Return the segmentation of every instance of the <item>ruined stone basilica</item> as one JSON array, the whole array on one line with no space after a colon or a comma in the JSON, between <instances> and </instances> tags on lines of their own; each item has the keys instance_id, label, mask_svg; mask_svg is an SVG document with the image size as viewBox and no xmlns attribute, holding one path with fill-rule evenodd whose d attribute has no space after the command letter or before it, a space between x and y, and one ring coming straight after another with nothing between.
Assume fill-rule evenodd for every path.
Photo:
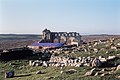
<instances>
[{"instance_id":1,"label":"ruined stone basilica","mask_svg":"<svg viewBox=\"0 0 120 80\"><path fill-rule=\"evenodd\" d=\"M51 32L50 30L46 29L42 31L42 38L41 43L50 43L48 42L53 43L64 43L68 45L73 45L74 44L78 46L79 44L80 46L81 38L81 37L79 33L75 32Z\"/></svg>"}]
</instances>

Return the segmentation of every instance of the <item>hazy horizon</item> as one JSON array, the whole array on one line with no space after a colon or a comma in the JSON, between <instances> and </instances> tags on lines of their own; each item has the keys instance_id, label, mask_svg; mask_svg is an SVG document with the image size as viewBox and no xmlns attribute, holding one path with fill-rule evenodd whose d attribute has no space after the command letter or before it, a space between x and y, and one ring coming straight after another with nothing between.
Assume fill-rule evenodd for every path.
<instances>
[{"instance_id":1,"label":"hazy horizon","mask_svg":"<svg viewBox=\"0 0 120 80\"><path fill-rule=\"evenodd\" d=\"M0 34L41 34L43 29L47 28L54 32L58 31L63 32L75 32L75 31L81 34L82 35L103 34L118 35L120 34L120 4L120 0L0 0Z\"/></svg>"}]
</instances>

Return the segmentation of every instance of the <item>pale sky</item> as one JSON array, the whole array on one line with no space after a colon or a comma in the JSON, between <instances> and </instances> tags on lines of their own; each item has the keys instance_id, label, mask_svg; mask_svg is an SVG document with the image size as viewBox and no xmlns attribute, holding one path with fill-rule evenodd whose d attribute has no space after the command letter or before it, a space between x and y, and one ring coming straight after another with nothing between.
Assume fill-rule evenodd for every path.
<instances>
[{"instance_id":1,"label":"pale sky","mask_svg":"<svg viewBox=\"0 0 120 80\"><path fill-rule=\"evenodd\" d=\"M40 34L43 29L47 28L51 30L52 31L64 31L68 32L73 31L79 32L81 34L120 34L120 0L0 0L0 33L21 33L30 34L28 33L36 34Z\"/></svg>"}]
</instances>

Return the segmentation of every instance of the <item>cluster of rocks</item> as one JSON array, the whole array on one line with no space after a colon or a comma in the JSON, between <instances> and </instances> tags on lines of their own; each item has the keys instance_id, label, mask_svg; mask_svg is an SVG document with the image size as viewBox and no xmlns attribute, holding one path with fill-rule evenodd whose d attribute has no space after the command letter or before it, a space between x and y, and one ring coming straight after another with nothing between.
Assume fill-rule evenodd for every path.
<instances>
[{"instance_id":1,"label":"cluster of rocks","mask_svg":"<svg viewBox=\"0 0 120 80\"><path fill-rule=\"evenodd\" d=\"M109 38L111 39L103 40L95 40L91 42L90 42L86 45L89 47L86 47L94 52L96 52L96 53L100 51L106 51L110 49L113 50L120 50L120 39L118 38ZM102 47L97 47L101 45L102 45L104 46ZM89 50L88 49L88 51L89 51Z\"/></svg>"},{"instance_id":2,"label":"cluster of rocks","mask_svg":"<svg viewBox=\"0 0 120 80\"><path fill-rule=\"evenodd\" d=\"M47 66L45 67L52 66L58 67L71 66L79 67L82 66L90 66L91 61L92 63L92 58L88 58L90 57L86 58L85 57L81 58L81 57L73 59L68 57L61 57L55 56L51 56L50 60L48 61L35 60L35 61L30 60L29 63L30 66Z\"/></svg>"},{"instance_id":3,"label":"cluster of rocks","mask_svg":"<svg viewBox=\"0 0 120 80\"><path fill-rule=\"evenodd\" d=\"M105 68L98 70L96 68L92 68L91 70L86 72L84 75L85 76L99 76L103 77L101 76L111 75L115 73L116 73L116 71L120 70L120 65L116 66L118 67L113 67L110 69Z\"/></svg>"},{"instance_id":4,"label":"cluster of rocks","mask_svg":"<svg viewBox=\"0 0 120 80\"><path fill-rule=\"evenodd\" d=\"M116 56L110 56L107 58L105 58L101 56L97 57L99 58L93 57L88 56L90 57L84 57L72 58L68 57L54 56L52 55L49 61L36 60L34 61L35 60L30 60L29 63L30 66L46 66L44 67L53 66L57 67L72 66L79 67L84 66L99 67L100 67L104 64L102 63L105 63L110 60L112 60L116 58Z\"/></svg>"},{"instance_id":5,"label":"cluster of rocks","mask_svg":"<svg viewBox=\"0 0 120 80\"><path fill-rule=\"evenodd\" d=\"M51 63L50 66L54 66L58 67L63 66L61 67L68 66L73 66L77 67L84 66L90 66L91 62L92 62L93 58L89 57L85 58L85 57L71 58L67 57L53 56L52 55L49 62Z\"/></svg>"}]
</instances>

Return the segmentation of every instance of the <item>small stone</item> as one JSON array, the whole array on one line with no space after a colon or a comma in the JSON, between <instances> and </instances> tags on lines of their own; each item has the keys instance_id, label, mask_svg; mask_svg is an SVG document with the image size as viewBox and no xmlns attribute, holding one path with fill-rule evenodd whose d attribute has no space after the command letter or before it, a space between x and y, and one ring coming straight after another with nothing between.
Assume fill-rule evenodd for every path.
<instances>
[{"instance_id":1,"label":"small stone","mask_svg":"<svg viewBox=\"0 0 120 80\"><path fill-rule=\"evenodd\" d=\"M42 72L41 71L37 71L36 74L42 74Z\"/></svg>"},{"instance_id":2,"label":"small stone","mask_svg":"<svg viewBox=\"0 0 120 80\"><path fill-rule=\"evenodd\" d=\"M111 70L115 70L116 68L117 67L112 67Z\"/></svg>"},{"instance_id":3,"label":"small stone","mask_svg":"<svg viewBox=\"0 0 120 80\"><path fill-rule=\"evenodd\" d=\"M101 77L106 75L104 73L100 75Z\"/></svg>"},{"instance_id":4,"label":"small stone","mask_svg":"<svg viewBox=\"0 0 120 80\"><path fill-rule=\"evenodd\" d=\"M71 74L76 73L78 71L74 69L70 69L66 71L66 73Z\"/></svg>"},{"instance_id":5,"label":"small stone","mask_svg":"<svg viewBox=\"0 0 120 80\"><path fill-rule=\"evenodd\" d=\"M34 61L30 60L29 63L30 66L32 66L32 62Z\"/></svg>"},{"instance_id":6,"label":"small stone","mask_svg":"<svg viewBox=\"0 0 120 80\"><path fill-rule=\"evenodd\" d=\"M44 67L48 67L48 63L45 61L43 61L43 65Z\"/></svg>"},{"instance_id":7,"label":"small stone","mask_svg":"<svg viewBox=\"0 0 120 80\"><path fill-rule=\"evenodd\" d=\"M100 70L103 72L106 70L104 69Z\"/></svg>"},{"instance_id":8,"label":"small stone","mask_svg":"<svg viewBox=\"0 0 120 80\"><path fill-rule=\"evenodd\" d=\"M102 63L108 61L106 59L101 57L101 59L99 56L99 59Z\"/></svg>"},{"instance_id":9,"label":"small stone","mask_svg":"<svg viewBox=\"0 0 120 80\"><path fill-rule=\"evenodd\" d=\"M47 79L51 80L51 79L55 78L51 76L52 77L47 77Z\"/></svg>"},{"instance_id":10,"label":"small stone","mask_svg":"<svg viewBox=\"0 0 120 80\"><path fill-rule=\"evenodd\" d=\"M94 74L96 75L93 76L98 76L99 73L98 72Z\"/></svg>"},{"instance_id":11,"label":"small stone","mask_svg":"<svg viewBox=\"0 0 120 80\"><path fill-rule=\"evenodd\" d=\"M94 76L97 76L103 73L99 72L96 72Z\"/></svg>"},{"instance_id":12,"label":"small stone","mask_svg":"<svg viewBox=\"0 0 120 80\"><path fill-rule=\"evenodd\" d=\"M33 61L32 66L35 66L37 64L34 62Z\"/></svg>"},{"instance_id":13,"label":"small stone","mask_svg":"<svg viewBox=\"0 0 120 80\"><path fill-rule=\"evenodd\" d=\"M118 65L116 69L116 70L120 70L120 65Z\"/></svg>"},{"instance_id":14,"label":"small stone","mask_svg":"<svg viewBox=\"0 0 120 80\"><path fill-rule=\"evenodd\" d=\"M108 75L110 73L104 73L100 75L102 77Z\"/></svg>"},{"instance_id":15,"label":"small stone","mask_svg":"<svg viewBox=\"0 0 120 80\"><path fill-rule=\"evenodd\" d=\"M118 76L116 77L120 79L120 76Z\"/></svg>"},{"instance_id":16,"label":"small stone","mask_svg":"<svg viewBox=\"0 0 120 80\"><path fill-rule=\"evenodd\" d=\"M85 73L85 76L91 76L93 74L89 71Z\"/></svg>"},{"instance_id":17,"label":"small stone","mask_svg":"<svg viewBox=\"0 0 120 80\"><path fill-rule=\"evenodd\" d=\"M62 74L63 72L64 71L59 72Z\"/></svg>"},{"instance_id":18,"label":"small stone","mask_svg":"<svg viewBox=\"0 0 120 80\"><path fill-rule=\"evenodd\" d=\"M110 56L106 59L111 60L112 60L116 58L116 56Z\"/></svg>"},{"instance_id":19,"label":"small stone","mask_svg":"<svg viewBox=\"0 0 120 80\"><path fill-rule=\"evenodd\" d=\"M85 76L91 76L94 72L95 68L92 69L92 70L85 73Z\"/></svg>"}]
</instances>

